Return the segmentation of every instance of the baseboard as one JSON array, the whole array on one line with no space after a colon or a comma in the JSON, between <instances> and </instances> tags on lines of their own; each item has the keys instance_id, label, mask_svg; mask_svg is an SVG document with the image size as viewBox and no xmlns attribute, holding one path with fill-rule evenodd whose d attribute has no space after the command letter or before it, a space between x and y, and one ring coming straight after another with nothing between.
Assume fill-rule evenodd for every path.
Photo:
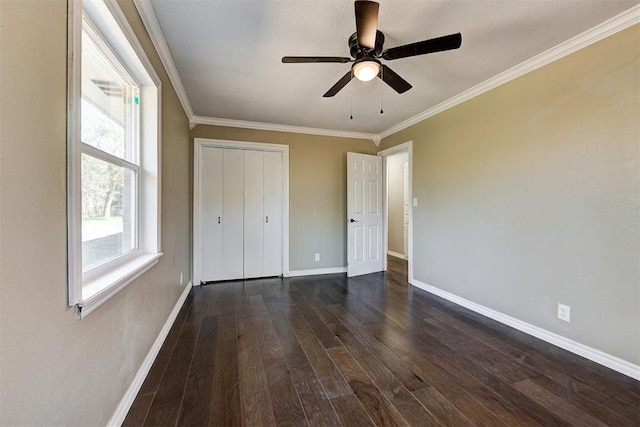
<instances>
[{"instance_id":1,"label":"baseboard","mask_svg":"<svg viewBox=\"0 0 640 427\"><path fill-rule=\"evenodd\" d=\"M121 426L142 385L166 338L170 330L192 287L192 282L189 281L168 317L164 325L141 365L133 380L108 423L107 426Z\"/></svg>"},{"instance_id":2,"label":"baseboard","mask_svg":"<svg viewBox=\"0 0 640 427\"><path fill-rule=\"evenodd\" d=\"M294 277L314 275L334 274L341 273L346 273L347 269L346 267L333 267L331 268L314 269L302 270L293 270L289 272L289 277Z\"/></svg>"},{"instance_id":3,"label":"baseboard","mask_svg":"<svg viewBox=\"0 0 640 427\"><path fill-rule=\"evenodd\" d=\"M576 354L635 379L640 380L640 366L627 361L594 348L585 345L562 336L525 322L494 310L414 279L411 284L421 289L476 312L497 321Z\"/></svg>"},{"instance_id":4,"label":"baseboard","mask_svg":"<svg viewBox=\"0 0 640 427\"><path fill-rule=\"evenodd\" d=\"M388 255L401 259L406 260L408 259L406 255L393 251L389 250L387 252Z\"/></svg>"}]
</instances>

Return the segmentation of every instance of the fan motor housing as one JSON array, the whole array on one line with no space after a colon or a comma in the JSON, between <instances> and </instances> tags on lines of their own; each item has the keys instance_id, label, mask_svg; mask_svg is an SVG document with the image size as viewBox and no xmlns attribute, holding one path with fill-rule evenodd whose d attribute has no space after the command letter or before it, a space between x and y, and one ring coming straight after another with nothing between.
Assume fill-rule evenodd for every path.
<instances>
[{"instance_id":1,"label":"fan motor housing","mask_svg":"<svg viewBox=\"0 0 640 427\"><path fill-rule=\"evenodd\" d=\"M385 39L384 34L380 31L376 29L376 36L375 45L374 49L370 49L359 46L357 38L357 32L351 35L348 42L351 56L357 59L364 57L379 57L382 52L383 46Z\"/></svg>"}]
</instances>

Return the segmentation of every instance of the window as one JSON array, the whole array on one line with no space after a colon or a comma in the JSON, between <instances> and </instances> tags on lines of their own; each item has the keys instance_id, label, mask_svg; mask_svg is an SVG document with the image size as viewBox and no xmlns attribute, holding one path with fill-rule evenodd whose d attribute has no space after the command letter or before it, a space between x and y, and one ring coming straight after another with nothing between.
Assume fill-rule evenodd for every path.
<instances>
[{"instance_id":1,"label":"window","mask_svg":"<svg viewBox=\"0 0 640 427\"><path fill-rule=\"evenodd\" d=\"M156 263L160 256L159 215L159 160L160 82L115 0L70 0L69 21L68 168L69 305L77 307L81 319Z\"/></svg>"}]
</instances>

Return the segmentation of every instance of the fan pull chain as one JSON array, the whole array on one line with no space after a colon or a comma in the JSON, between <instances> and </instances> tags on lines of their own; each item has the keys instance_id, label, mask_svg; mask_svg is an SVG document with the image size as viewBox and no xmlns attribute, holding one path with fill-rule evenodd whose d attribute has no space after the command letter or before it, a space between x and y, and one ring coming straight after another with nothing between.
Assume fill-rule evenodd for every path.
<instances>
[{"instance_id":1,"label":"fan pull chain","mask_svg":"<svg viewBox=\"0 0 640 427\"><path fill-rule=\"evenodd\" d=\"M383 114L383 96L384 90L383 92L384 87L383 74L383 69L381 66L380 71L380 78L381 84L380 82L381 92L381 105L380 114Z\"/></svg>"},{"instance_id":2,"label":"fan pull chain","mask_svg":"<svg viewBox=\"0 0 640 427\"><path fill-rule=\"evenodd\" d=\"M351 71L351 81L349 82L350 90L350 120L353 120L353 68Z\"/></svg>"}]
</instances>

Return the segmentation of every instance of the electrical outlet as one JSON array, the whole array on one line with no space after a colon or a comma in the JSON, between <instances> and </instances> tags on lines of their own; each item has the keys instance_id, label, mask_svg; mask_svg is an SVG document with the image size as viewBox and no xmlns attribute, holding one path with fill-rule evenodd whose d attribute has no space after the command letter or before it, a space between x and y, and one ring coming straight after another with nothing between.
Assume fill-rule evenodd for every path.
<instances>
[{"instance_id":1,"label":"electrical outlet","mask_svg":"<svg viewBox=\"0 0 640 427\"><path fill-rule=\"evenodd\" d=\"M418 207L418 198L415 198L414 196L413 201L413 207Z\"/></svg>"},{"instance_id":2,"label":"electrical outlet","mask_svg":"<svg viewBox=\"0 0 640 427\"><path fill-rule=\"evenodd\" d=\"M181 287L183 284L183 274L181 271L180 276L180 278L179 283Z\"/></svg>"},{"instance_id":3,"label":"electrical outlet","mask_svg":"<svg viewBox=\"0 0 640 427\"><path fill-rule=\"evenodd\" d=\"M570 306L565 305L561 304L558 304L558 311L557 315L558 319L562 320L566 322L570 322Z\"/></svg>"},{"instance_id":4,"label":"electrical outlet","mask_svg":"<svg viewBox=\"0 0 640 427\"><path fill-rule=\"evenodd\" d=\"M320 260L320 255L319 253L315 253L315 257L314 258L315 262L319 262Z\"/></svg>"}]
</instances>

